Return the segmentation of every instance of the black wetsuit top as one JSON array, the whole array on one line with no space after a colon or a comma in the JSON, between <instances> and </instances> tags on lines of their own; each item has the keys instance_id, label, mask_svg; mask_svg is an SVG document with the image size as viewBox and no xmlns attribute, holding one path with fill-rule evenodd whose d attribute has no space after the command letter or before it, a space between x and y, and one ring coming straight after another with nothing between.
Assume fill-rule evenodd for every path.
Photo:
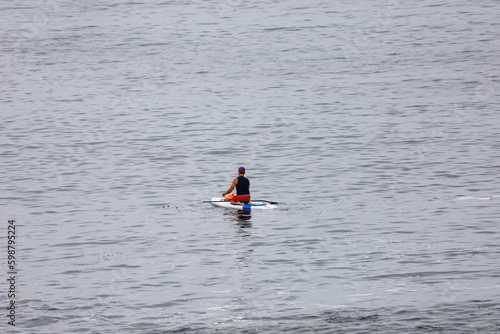
<instances>
[{"instance_id":1,"label":"black wetsuit top","mask_svg":"<svg viewBox=\"0 0 500 334\"><path fill-rule=\"evenodd\" d=\"M243 176L238 176L238 182L236 185L237 195L239 196L248 195L250 194L249 187L249 180Z\"/></svg>"}]
</instances>

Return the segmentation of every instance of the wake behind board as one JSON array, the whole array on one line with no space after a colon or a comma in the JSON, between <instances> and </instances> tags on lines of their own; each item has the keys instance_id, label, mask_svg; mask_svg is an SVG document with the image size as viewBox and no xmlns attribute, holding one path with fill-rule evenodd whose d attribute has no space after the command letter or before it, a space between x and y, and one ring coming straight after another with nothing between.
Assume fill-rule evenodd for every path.
<instances>
[{"instance_id":1,"label":"wake behind board","mask_svg":"<svg viewBox=\"0 0 500 334\"><path fill-rule=\"evenodd\" d=\"M212 198L210 202L214 206L231 209L238 210L244 210L249 211L259 209L257 210L270 209L274 209L278 207L276 205L265 202L259 201L254 202L253 200L251 204L243 205L234 205L229 202L230 201L225 201L224 198L220 197L221 198Z\"/></svg>"}]
</instances>

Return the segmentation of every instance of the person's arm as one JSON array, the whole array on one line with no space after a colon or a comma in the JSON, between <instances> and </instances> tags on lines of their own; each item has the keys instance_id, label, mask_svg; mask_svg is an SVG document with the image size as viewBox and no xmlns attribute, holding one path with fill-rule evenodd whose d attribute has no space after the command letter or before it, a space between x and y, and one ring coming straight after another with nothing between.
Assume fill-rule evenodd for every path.
<instances>
[{"instance_id":1,"label":"person's arm","mask_svg":"<svg viewBox=\"0 0 500 334\"><path fill-rule=\"evenodd\" d=\"M232 183L230 187L227 191L222 194L222 196L226 196L224 195L231 193L238 182L238 180L239 179L235 178Z\"/></svg>"}]
</instances>

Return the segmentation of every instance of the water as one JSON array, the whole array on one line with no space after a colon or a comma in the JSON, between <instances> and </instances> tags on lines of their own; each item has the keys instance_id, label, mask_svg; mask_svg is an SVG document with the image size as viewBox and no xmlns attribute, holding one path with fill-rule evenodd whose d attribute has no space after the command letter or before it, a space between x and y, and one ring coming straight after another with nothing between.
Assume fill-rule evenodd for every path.
<instances>
[{"instance_id":1,"label":"water","mask_svg":"<svg viewBox=\"0 0 500 334\"><path fill-rule=\"evenodd\" d=\"M0 211L6 237L8 219L16 219L18 261L16 327L7 325L7 312L3 307L1 329L22 333L214 333L292 332L347 333L500 332L499 247L500 190L499 53L500 13L496 1L454 2L422 1L418 3L359 1L328 2L316 0L303 4L291 1L218 1L74 2L60 0L30 4L15 0L1 6L2 93ZM226 211L201 203L226 191L240 164L246 167L254 198L280 201L279 210L247 213ZM5 247L1 253L4 288L8 270ZM10 301L3 289L0 301L5 307Z\"/></svg>"}]
</instances>

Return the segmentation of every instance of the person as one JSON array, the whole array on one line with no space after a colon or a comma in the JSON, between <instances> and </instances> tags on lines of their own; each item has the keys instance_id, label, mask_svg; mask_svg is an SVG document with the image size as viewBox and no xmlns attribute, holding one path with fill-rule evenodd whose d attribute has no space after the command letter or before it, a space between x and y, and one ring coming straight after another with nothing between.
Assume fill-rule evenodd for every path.
<instances>
[{"instance_id":1,"label":"person","mask_svg":"<svg viewBox=\"0 0 500 334\"><path fill-rule=\"evenodd\" d=\"M226 201L230 201L231 204L242 205L247 204L251 204L250 186L250 182L245 176L245 168L241 166L238 170L238 177L233 180L231 186L226 192L222 193L222 196L226 196L226 195L231 193L236 186L237 195L229 195L226 199Z\"/></svg>"}]
</instances>

